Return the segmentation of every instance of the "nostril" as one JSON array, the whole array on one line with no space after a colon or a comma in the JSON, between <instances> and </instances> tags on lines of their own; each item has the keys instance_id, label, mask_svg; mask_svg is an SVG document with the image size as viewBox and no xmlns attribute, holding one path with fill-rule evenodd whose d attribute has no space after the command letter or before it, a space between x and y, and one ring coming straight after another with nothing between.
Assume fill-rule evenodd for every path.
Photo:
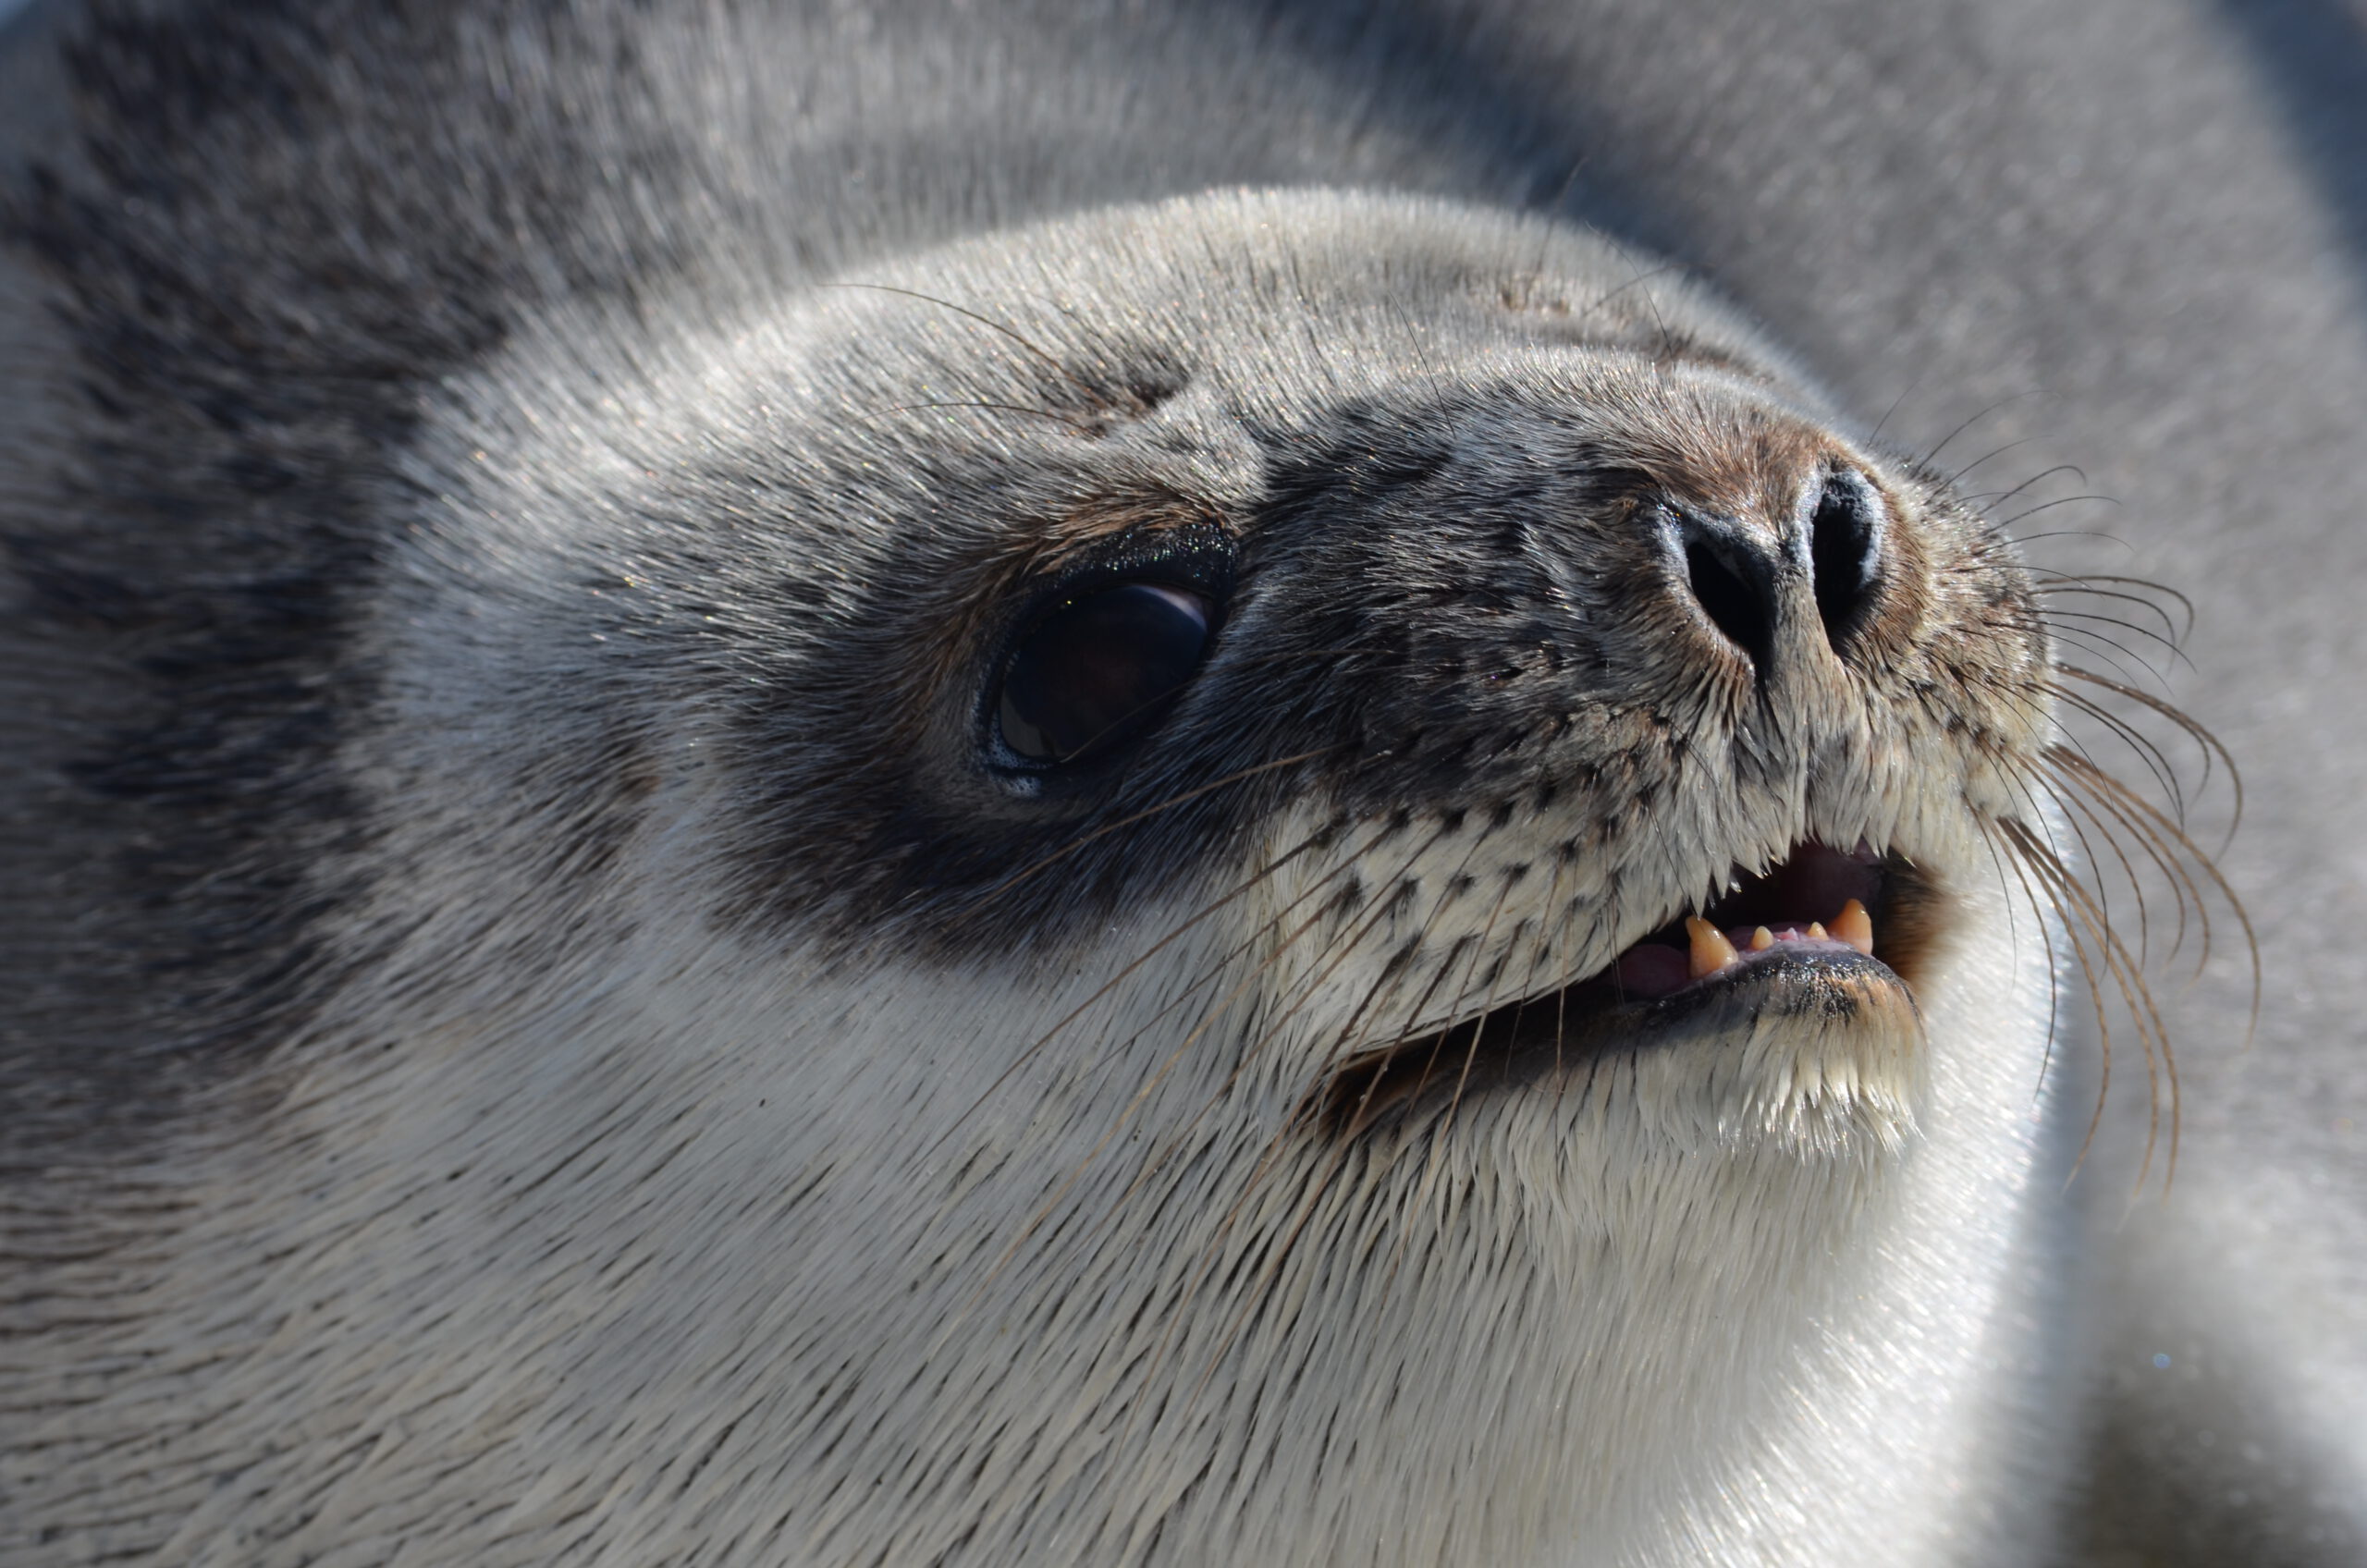
<instances>
[{"instance_id":1,"label":"nostril","mask_svg":"<svg viewBox=\"0 0 2367 1568\"><path fill-rule=\"evenodd\" d=\"M1809 542L1815 598L1829 644L1838 652L1861 627L1874 595L1871 591L1879 570L1879 502L1862 479L1853 473L1835 473L1826 478L1809 522Z\"/></svg>"},{"instance_id":2,"label":"nostril","mask_svg":"<svg viewBox=\"0 0 2367 1568\"><path fill-rule=\"evenodd\" d=\"M1691 594L1712 623L1764 674L1772 648L1772 623L1768 595L1733 567L1710 541L1696 535L1686 542L1685 559Z\"/></svg>"}]
</instances>

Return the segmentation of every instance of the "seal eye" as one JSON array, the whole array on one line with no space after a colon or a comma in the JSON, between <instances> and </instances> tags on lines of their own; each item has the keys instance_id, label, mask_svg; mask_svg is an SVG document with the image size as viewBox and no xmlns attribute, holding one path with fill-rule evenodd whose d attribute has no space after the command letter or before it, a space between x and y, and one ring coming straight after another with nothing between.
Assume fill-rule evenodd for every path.
<instances>
[{"instance_id":1,"label":"seal eye","mask_svg":"<svg viewBox=\"0 0 2367 1568\"><path fill-rule=\"evenodd\" d=\"M1065 602L1037 623L1020 643L1005 671L998 709L1002 740L1011 752L1030 762L1063 763L1129 733L1150 718L1186 682L1203 660L1209 638L1212 608L1209 599L1189 589L1145 582L1128 582Z\"/></svg>"}]
</instances>

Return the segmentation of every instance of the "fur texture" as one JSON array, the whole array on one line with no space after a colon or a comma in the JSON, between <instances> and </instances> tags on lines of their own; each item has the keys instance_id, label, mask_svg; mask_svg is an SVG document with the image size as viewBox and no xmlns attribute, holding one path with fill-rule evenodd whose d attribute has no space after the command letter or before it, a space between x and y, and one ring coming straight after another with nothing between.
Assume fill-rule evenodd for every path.
<instances>
[{"instance_id":1,"label":"fur texture","mask_svg":"<svg viewBox=\"0 0 2367 1568\"><path fill-rule=\"evenodd\" d=\"M2052 859L2119 796L2046 796L2053 649L2035 581L1947 473L1889 452L1726 306L1640 256L1523 208L1629 214L1609 178L1572 181L1567 124L1507 104L1480 68L1539 18L1404 13L430 5L104 12L80 34L75 139L26 143L7 531L16 585L7 1246L4 1558L15 1562L2013 1562L2063 1549L2087 1321L2066 1178L2088 1113L2079 1061L2048 1072L2055 968L2088 962ZM1886 950L1915 989L1802 988L1821 1009L1711 1011L1477 1079L1483 1012L1555 991L1808 839L1885 850L1928 884L1930 940ZM1034 769L997 746L989 698L1010 648L1061 594L1142 572L1201 584L1223 612L1208 663L1148 737L1095 766ZM1470 1025L1402 1103L1358 1100L1342 1064ZM1869 520L1867 585L1834 599L1818 499L1841 483ZM1767 575L1750 611L1703 609L1699 550ZM2111 1421L2103 1475L2129 1498L2153 1484ZM2342 1539L2333 1506L2285 1515L2297 1553ZM2339 1401L2293 1452L2342 1474ZM1308 1114L1345 1082L1346 1126Z\"/></svg>"}]
</instances>

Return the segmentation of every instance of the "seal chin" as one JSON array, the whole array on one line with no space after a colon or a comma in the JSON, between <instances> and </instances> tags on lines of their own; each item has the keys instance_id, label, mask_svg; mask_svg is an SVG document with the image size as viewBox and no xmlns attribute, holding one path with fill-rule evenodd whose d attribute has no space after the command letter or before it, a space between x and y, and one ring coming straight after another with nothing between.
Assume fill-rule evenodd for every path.
<instances>
[{"instance_id":1,"label":"seal chin","mask_svg":"<svg viewBox=\"0 0 2367 1568\"><path fill-rule=\"evenodd\" d=\"M1347 1058L1334 1072L1327 1090L1327 1119L1334 1131L1348 1133L1417 1110L1431 1100L1462 1099L1477 1092L1556 1084L1616 1054L1745 1045L1797 1024L1827 1042L1856 1035L1886 1055L1919 1037L1923 1026L1913 990L1944 926L1944 899L1936 882L1906 858L1861 844L1847 852L1810 841L1762 874L1735 873L1729 891L1698 913L1672 921L1626 949L1607 967L1573 984L1527 996L1408 1037L1372 1046Z\"/></svg>"}]
</instances>

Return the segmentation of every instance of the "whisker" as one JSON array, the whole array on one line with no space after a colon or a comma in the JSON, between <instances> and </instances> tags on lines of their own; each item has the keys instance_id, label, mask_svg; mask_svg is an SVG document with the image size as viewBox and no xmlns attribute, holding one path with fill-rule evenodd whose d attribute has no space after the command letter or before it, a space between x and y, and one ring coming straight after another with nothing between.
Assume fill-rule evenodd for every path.
<instances>
[{"instance_id":1,"label":"whisker","mask_svg":"<svg viewBox=\"0 0 2367 1568\"><path fill-rule=\"evenodd\" d=\"M2175 725L2197 743L2204 756L2204 776L2200 787L2207 787L2214 755L2224 766L2229 777L2233 803L2227 834L2230 840L2241 821L2244 806L2244 794L2240 773L2226 746L2207 729L2182 711L2161 699L2076 667L2056 665L2055 673L2103 688L2145 707Z\"/></svg>"},{"instance_id":2,"label":"whisker","mask_svg":"<svg viewBox=\"0 0 2367 1568\"><path fill-rule=\"evenodd\" d=\"M2197 919L2201 939L2197 970L2209 960L2212 929L2208 903L2185 858L2160 832L2115 796L2091 781L2091 776L2102 772L2084 757L2074 762L2047 755L2041 760L2062 788L2075 791L2086 809L2103 812L2131 836L2169 883L2179 909L2179 929L2171 951L2173 958L2182 948L2189 904Z\"/></svg>"},{"instance_id":3,"label":"whisker","mask_svg":"<svg viewBox=\"0 0 2367 1568\"><path fill-rule=\"evenodd\" d=\"M1367 910L1373 913L1343 937L1335 937L1315 955L1318 962L1337 948L1337 956L1310 976L1299 991L1297 998L1276 1017L1269 1027L1243 1049L1233 1071L1171 1144L1171 1150L1179 1149L1192 1129L1233 1086L1261 1049L1277 1036L1282 1027L1318 993L1330 977L1361 945L1363 938L1387 913L1387 900L1393 897L1394 878L1411 867L1444 830L1442 827L1414 849L1384 888L1369 897L1356 913L1362 917ZM1343 1033L1353 1030L1365 1004L1361 1004L1343 1027ZM1285 1119L1284 1133L1297 1122L1298 1111L1295 1108L1291 1118ZM1334 872L1352 869L1355 859L1351 856ZM1372 848L1391 830L1385 824L1383 830L1367 848ZM1367 1002L1375 993L1367 992ZM1171 1156L1161 1155L1160 1162Z\"/></svg>"},{"instance_id":4,"label":"whisker","mask_svg":"<svg viewBox=\"0 0 2367 1568\"><path fill-rule=\"evenodd\" d=\"M1223 788L1274 770L1304 763L1343 748L1338 743L1257 764L1185 790L1155 805L1106 824L1073 839L1064 847L1027 865L986 891L981 902L994 899L1100 839Z\"/></svg>"},{"instance_id":5,"label":"whisker","mask_svg":"<svg viewBox=\"0 0 2367 1568\"><path fill-rule=\"evenodd\" d=\"M1009 325L979 312L920 291L881 284L859 282L821 283L817 288L871 291L901 296L935 305L988 328L1012 341L1087 398L1097 407L1106 408L1110 405L1105 392L1075 375L1058 357Z\"/></svg>"},{"instance_id":6,"label":"whisker","mask_svg":"<svg viewBox=\"0 0 2367 1568\"><path fill-rule=\"evenodd\" d=\"M2079 863L2091 866L2099 863L2091 842L2079 816L2066 809L2059 817L2071 835L2078 850ZM2065 797L2051 786L2051 781L2038 773L2027 772L2023 776L2026 785L2033 783L2048 790L2049 796L2059 803L2065 803ZM2102 922L2108 929L2113 925L2108 900L2101 888L2095 894ZM2141 942L2148 914L2140 893L2137 900ZM2105 840L2116 855L2122 854L2118 843L2108 834L2104 834ZM2072 863L2065 859L2067 867ZM2131 876L2132 888L2136 884Z\"/></svg>"},{"instance_id":7,"label":"whisker","mask_svg":"<svg viewBox=\"0 0 2367 1568\"><path fill-rule=\"evenodd\" d=\"M2142 884L2108 816L2100 814L2092 800L2064 779L2051 775L2046 785L2049 797L2058 803L2079 840L2084 859L2094 864L2098 860L2080 819L2094 827L2120 866L2125 883L2138 893L2135 900L2140 927L2139 959L2141 965L2150 960L2150 909L2142 894ZM2177 873L2164 866L2173 878L2174 903L2177 913L2177 925L2171 951L2173 958L2182 946L2187 927L2189 900L2183 888L2176 885ZM2098 901L2103 901L2101 888Z\"/></svg>"},{"instance_id":8,"label":"whisker","mask_svg":"<svg viewBox=\"0 0 2367 1568\"><path fill-rule=\"evenodd\" d=\"M1295 1109L1269 1139L1238 1194L1228 1207L1204 1253L1200 1269L1184 1291L1187 1297L1196 1296L1205 1285L1221 1256L1221 1250L1246 1205L1259 1190L1300 1119ZM1448 830L1443 822L1415 848L1358 913L1358 920L1337 958L1309 982L1306 994L1311 995L1362 942L1364 937L1384 917L1396 896L1400 879ZM1195 1123L1228 1093L1255 1056L1254 1049L1245 1049L1232 1072L1194 1119ZM1155 1348L1151 1361L1152 1373L1163 1360L1176 1329L1171 1323ZM1382 834L1394 830L1395 824L1385 821ZM1341 1155L1350 1145L1345 1139L1340 1145Z\"/></svg>"},{"instance_id":9,"label":"whisker","mask_svg":"<svg viewBox=\"0 0 2367 1568\"><path fill-rule=\"evenodd\" d=\"M1439 1132L1431 1144L1431 1158L1417 1202L1426 1197L1430 1188L1467 1087L1488 1017L1496 1008L1508 962L1501 959L1490 968L1486 998L1471 1021L1470 1035L1453 1091ZM1511 885L1502 886L1475 948L1473 962L1475 967L1485 959L1497 924L1510 900ZM1461 1011L1460 998L1455 1011Z\"/></svg>"},{"instance_id":10,"label":"whisker","mask_svg":"<svg viewBox=\"0 0 2367 1568\"><path fill-rule=\"evenodd\" d=\"M1919 376L1897 394L1886 408L1883 413L1865 437L1865 444L1870 447L1877 443L1883 430L1907 397L1922 386L1922 378Z\"/></svg>"},{"instance_id":11,"label":"whisker","mask_svg":"<svg viewBox=\"0 0 2367 1568\"><path fill-rule=\"evenodd\" d=\"M2136 547L2118 536L2103 530L2067 530L2016 536L2004 533L2004 525L1992 521L1987 523L1991 533L2022 549L2035 543L2056 539L2079 539L2098 541L2115 545L2132 556L2137 553ZM2105 497L2076 496L2063 498L2067 501L2084 499L2101 499Z\"/></svg>"},{"instance_id":12,"label":"whisker","mask_svg":"<svg viewBox=\"0 0 2367 1568\"><path fill-rule=\"evenodd\" d=\"M1039 1051L1090 1008L1104 999L1153 958L1201 923L1256 888L1300 854L1321 844L1331 830L1329 826L1306 839L1177 925L1085 998L1024 1049L993 1080L960 1120L930 1147L930 1155L972 1116ZM1150 1022L1165 1015L1201 984L1211 971L1187 984ZM1254 933L1234 954L1256 939Z\"/></svg>"},{"instance_id":13,"label":"whisker","mask_svg":"<svg viewBox=\"0 0 2367 1568\"><path fill-rule=\"evenodd\" d=\"M1276 952L1240 979L1157 1069L1084 1158L1058 1186L989 1269L978 1289L983 1293L1025 1243L1033 1236L1168 1074L1270 965L1323 915L1319 910L1283 939ZM1102 1058L1104 1063L1113 1059L1208 977L1223 972L1223 962L1210 967L1162 1011L1112 1047ZM1308 888L1259 931L1268 930L1320 890L1326 878ZM1336 876L1352 866L1354 860L1345 860L1331 875Z\"/></svg>"},{"instance_id":14,"label":"whisker","mask_svg":"<svg viewBox=\"0 0 2367 1568\"><path fill-rule=\"evenodd\" d=\"M1650 268L1632 276L1625 281L1596 298L1588 307L1584 313L1590 314L1606 307L1622 294L1648 284L1654 279L1682 271L1674 263Z\"/></svg>"},{"instance_id":15,"label":"whisker","mask_svg":"<svg viewBox=\"0 0 2367 1568\"><path fill-rule=\"evenodd\" d=\"M2177 782L2174 766L2158 745L2118 715L2081 692L2067 690L2050 682L2046 688L2057 700L2097 722L2138 756L2172 803L2173 812L2183 821L2186 809L2183 794ZM2054 667L2059 674L2076 668L2058 664Z\"/></svg>"},{"instance_id":16,"label":"whisker","mask_svg":"<svg viewBox=\"0 0 2367 1568\"><path fill-rule=\"evenodd\" d=\"M1223 1248L1246 1205L1259 1193L1284 1149L1296 1119L1294 1114L1269 1137L1242 1187L1219 1220L1216 1232L1203 1252L1202 1265L1184 1291L1186 1300L1198 1294L1220 1261ZM1245 1049L1226 1079L1196 1113L1191 1124L1147 1165L1120 1201L1121 1208L1155 1170L1183 1147L1191 1128L1231 1091L1255 1055L1254 1048ZM1183 1315L1178 1314L1162 1333L1145 1371L1146 1382L1152 1381L1164 1363ZM1323 1178L1313 1186L1308 1202L1318 1201L1350 1146L1344 1140L1336 1145ZM1212 1359L1211 1370L1233 1342L1230 1332ZM1254 1295L1245 1303L1243 1323L1257 1303ZM1196 1401L1208 1386L1206 1374L1191 1397ZM1136 1417L1131 1410L1124 1434L1131 1435ZM1385 895L1377 895L1371 902L1380 902Z\"/></svg>"},{"instance_id":17,"label":"whisker","mask_svg":"<svg viewBox=\"0 0 2367 1568\"><path fill-rule=\"evenodd\" d=\"M2010 395L1984 406L1955 427L1916 462L1915 467L1929 468L1943 450L1972 425L2016 402L2041 395L2034 389Z\"/></svg>"},{"instance_id":18,"label":"whisker","mask_svg":"<svg viewBox=\"0 0 2367 1568\"><path fill-rule=\"evenodd\" d=\"M1337 1170L1355 1145L1351 1139L1338 1139L1321 1180L1312 1184L1309 1193L1257 1282L1245 1300L1243 1309L1212 1356L1194 1397L1197 1398L1245 1327L1257 1304L1280 1274L1335 1176ZM1502 892L1480 937L1457 942L1457 947L1468 946L1472 953L1471 964L1475 968L1485 956L1489 937L1507 899ZM1444 880L1436 908L1442 908L1478 850L1480 839L1476 834L1471 849L1466 851L1454 875ZM1430 989L1407 1015L1408 1021L1398 1040L1401 1044L1438 984L1435 980ZM1393 1278L1408 1236L1401 1230L1397 1248L1393 1249L1391 1271L1383 1284L1384 1292ZM1433 1140L1431 1165L1425 1177L1423 1192L1427 1193L1431 1177L1435 1174L1441 1140ZM1453 964L1453 950L1439 967L1439 980L1442 980ZM1472 1050L1476 1052L1479 1022L1475 1020ZM1449 1011L1460 1011L1463 993L1458 993L1456 1005ZM1434 1044L1431 1060L1434 1064L1440 1047ZM1467 1056L1464 1071L1467 1077L1469 1060ZM1495 974L1500 979L1502 968L1500 964ZM1458 1105L1462 1086L1458 1083L1457 1100ZM1453 1108L1449 1112L1450 1125Z\"/></svg>"},{"instance_id":19,"label":"whisker","mask_svg":"<svg viewBox=\"0 0 2367 1568\"><path fill-rule=\"evenodd\" d=\"M1356 1145L1351 1137L1341 1137L1333 1142L1331 1157L1318 1182L1312 1182L1306 1198L1276 1253L1271 1266L1243 1302L1243 1308L1209 1359L1209 1366L1200 1378L1200 1384L1193 1392L1193 1398L1200 1398L1200 1392L1207 1390L1209 1378L1233 1345L1233 1341L1247 1324L1261 1294L1271 1285L1271 1280L1288 1261L1291 1248L1297 1246L1297 1239L1328 1190L1338 1170ZM1224 1254L1224 1244L1240 1220L1240 1217L1271 1173L1294 1132L1306 1123L1302 1111L1307 1102L1303 1099L1299 1105L1269 1139L1238 1194L1226 1207L1226 1211L1217 1222L1217 1231L1202 1255L1206 1259L1187 1293L1198 1295ZM1153 1354L1153 1366L1166 1358L1168 1345L1174 1340L1174 1327L1171 1327L1159 1338L1158 1352ZM1375 912L1374 919L1387 912L1387 905L1395 893L1378 893L1369 903ZM1399 985L1399 979L1394 976L1381 976L1388 989L1366 993L1369 999L1375 995L1385 995ZM1424 845L1433 842L1447 830L1441 826ZM1428 1002L1428 991L1424 998L1416 1001L1416 1012ZM1240 1068L1247 1063L1247 1053L1242 1063L1233 1069L1233 1078L1238 1078ZM1370 923L1358 929L1358 941L1363 932L1370 929ZM1409 868L1417 855L1416 851L1416 857L1408 857L1405 866ZM1404 1032L1398 1041L1404 1043ZM1432 988L1438 982L1432 981ZM1231 1084L1231 1077L1225 1084Z\"/></svg>"},{"instance_id":20,"label":"whisker","mask_svg":"<svg viewBox=\"0 0 2367 1568\"><path fill-rule=\"evenodd\" d=\"M2009 870L2020 886L2041 938L2048 979L2048 1019L2034 1098L2042 1091L2059 1033L2060 1012L2060 984L2057 956L2045 910L2042 908L2017 855L1998 846L1993 820L1983 815L1975 825L1999 875L2001 890L2005 888L2005 877ZM2019 965L2018 925L2015 919L2009 892L2005 905L2016 966Z\"/></svg>"},{"instance_id":21,"label":"whisker","mask_svg":"<svg viewBox=\"0 0 2367 1568\"><path fill-rule=\"evenodd\" d=\"M2104 968L2127 1005L2144 1046L2152 1096L2148 1138L2137 1182L2141 1186L2149 1170L2160 1133L2160 1083L2165 1078L2170 1090L2169 1155L2165 1182L2174 1177L2179 1141L2179 1086L2166 1026L2139 968L2095 901L2088 885L2050 851L2050 859L2038 862L2041 876L2054 878L2057 888L2087 924L2104 961ZM2161 1054L2158 1074L2154 1056L2156 1044Z\"/></svg>"},{"instance_id":22,"label":"whisker","mask_svg":"<svg viewBox=\"0 0 2367 1568\"><path fill-rule=\"evenodd\" d=\"M1984 509L1999 506L2054 475L2066 472L2075 475L2082 484L2089 483L2086 472L2075 464L2061 463L2041 471L2007 490L1977 497L1965 497L1969 502L1978 499ZM1960 471L1947 482L1951 488L1981 462L1976 462ZM1997 452L2012 449L2038 437L2032 436L2010 444ZM1979 461L1990 460L1986 457Z\"/></svg>"},{"instance_id":23,"label":"whisker","mask_svg":"<svg viewBox=\"0 0 2367 1568\"><path fill-rule=\"evenodd\" d=\"M2034 435L2015 439L1992 449L1961 468L1945 480L1945 486L1952 491L1970 472L2000 456L2042 438ZM2036 482L2036 478L2023 482L2016 490L2026 488ZM2005 493L2009 496L2015 492Z\"/></svg>"},{"instance_id":24,"label":"whisker","mask_svg":"<svg viewBox=\"0 0 2367 1568\"><path fill-rule=\"evenodd\" d=\"M2184 863L2203 872L2238 921L2245 937L2251 969L2251 995L2247 1046L2256 1030L2262 998L2262 971L2258 939L2245 906L2210 855L2203 852L2178 824L2117 779L2079 758L2069 764L2093 785L2106 791L2168 837L2184 853Z\"/></svg>"},{"instance_id":25,"label":"whisker","mask_svg":"<svg viewBox=\"0 0 2367 1568\"><path fill-rule=\"evenodd\" d=\"M2174 588L2147 579L2117 574L2072 573L2031 566L2030 570L2057 580L2054 586L2038 589L2038 593L2079 593L2128 600L2162 613L2166 626L2173 624L2158 602L2146 594L2158 594L2176 602L2186 614L2186 625L2173 633L2173 640L2182 643L2191 633L2194 622L2194 604L2189 596ZM2105 582L2128 589L2143 589L2144 594L2099 589L2090 585Z\"/></svg>"},{"instance_id":26,"label":"whisker","mask_svg":"<svg viewBox=\"0 0 2367 1568\"><path fill-rule=\"evenodd\" d=\"M2164 622L2163 637L2172 647L2181 649L2186 637L2190 635L2191 626L2181 631L2175 620L2160 604L2140 594L2088 586L2085 581L2068 580L2035 586L2030 591L2035 596L2043 597L2077 595L2118 601L2141 606L2158 616ZM2042 615L2051 616L2057 612L2043 610Z\"/></svg>"},{"instance_id":27,"label":"whisker","mask_svg":"<svg viewBox=\"0 0 2367 1568\"><path fill-rule=\"evenodd\" d=\"M2118 628L2129 634L2158 645L2170 656L2189 669L2195 668L2187 652L2167 637L2125 618L2099 613L2050 608L2042 612L2050 629L2059 632L2067 629L2061 627L2062 621L2075 621ZM2158 679L2163 679L2162 672L2146 658L2116 638L2095 631L2083 631L2085 635L2145 666Z\"/></svg>"},{"instance_id":28,"label":"whisker","mask_svg":"<svg viewBox=\"0 0 2367 1568\"><path fill-rule=\"evenodd\" d=\"M2066 916L2062 927L2096 1009L2099 1040L2100 1079L2095 1104L2067 1181L2075 1179L2091 1150L2109 1096L2112 1076L2113 1045L2110 1018L2103 1004L2103 992L2087 945L2079 934L2079 924L2070 918L2057 883L2045 876L2044 867L2051 863L2059 873L2061 864L2052 850L2038 841L2026 826L2010 818L2000 818L2000 827L2015 849L2017 864L2038 875L2055 913Z\"/></svg>"},{"instance_id":29,"label":"whisker","mask_svg":"<svg viewBox=\"0 0 2367 1568\"><path fill-rule=\"evenodd\" d=\"M2025 546L2042 538L2077 536L2111 537L2104 534L2093 533L2015 536L2005 533L2017 523L2056 508L2086 503L2097 503L2118 508L2126 505L2116 497L2100 494L2083 493L2055 498L2033 505L2009 516L1991 521L1991 527L2003 536L2011 538L2017 546Z\"/></svg>"},{"instance_id":30,"label":"whisker","mask_svg":"<svg viewBox=\"0 0 2367 1568\"><path fill-rule=\"evenodd\" d=\"M2137 665L2157 681L2164 680L2163 672L2148 661L2110 638L2084 628L2066 625L2050 620L2047 629L2051 637L2059 643L2068 641L2082 655L2104 662L2121 677L2133 681L2139 678L2129 665Z\"/></svg>"}]
</instances>

